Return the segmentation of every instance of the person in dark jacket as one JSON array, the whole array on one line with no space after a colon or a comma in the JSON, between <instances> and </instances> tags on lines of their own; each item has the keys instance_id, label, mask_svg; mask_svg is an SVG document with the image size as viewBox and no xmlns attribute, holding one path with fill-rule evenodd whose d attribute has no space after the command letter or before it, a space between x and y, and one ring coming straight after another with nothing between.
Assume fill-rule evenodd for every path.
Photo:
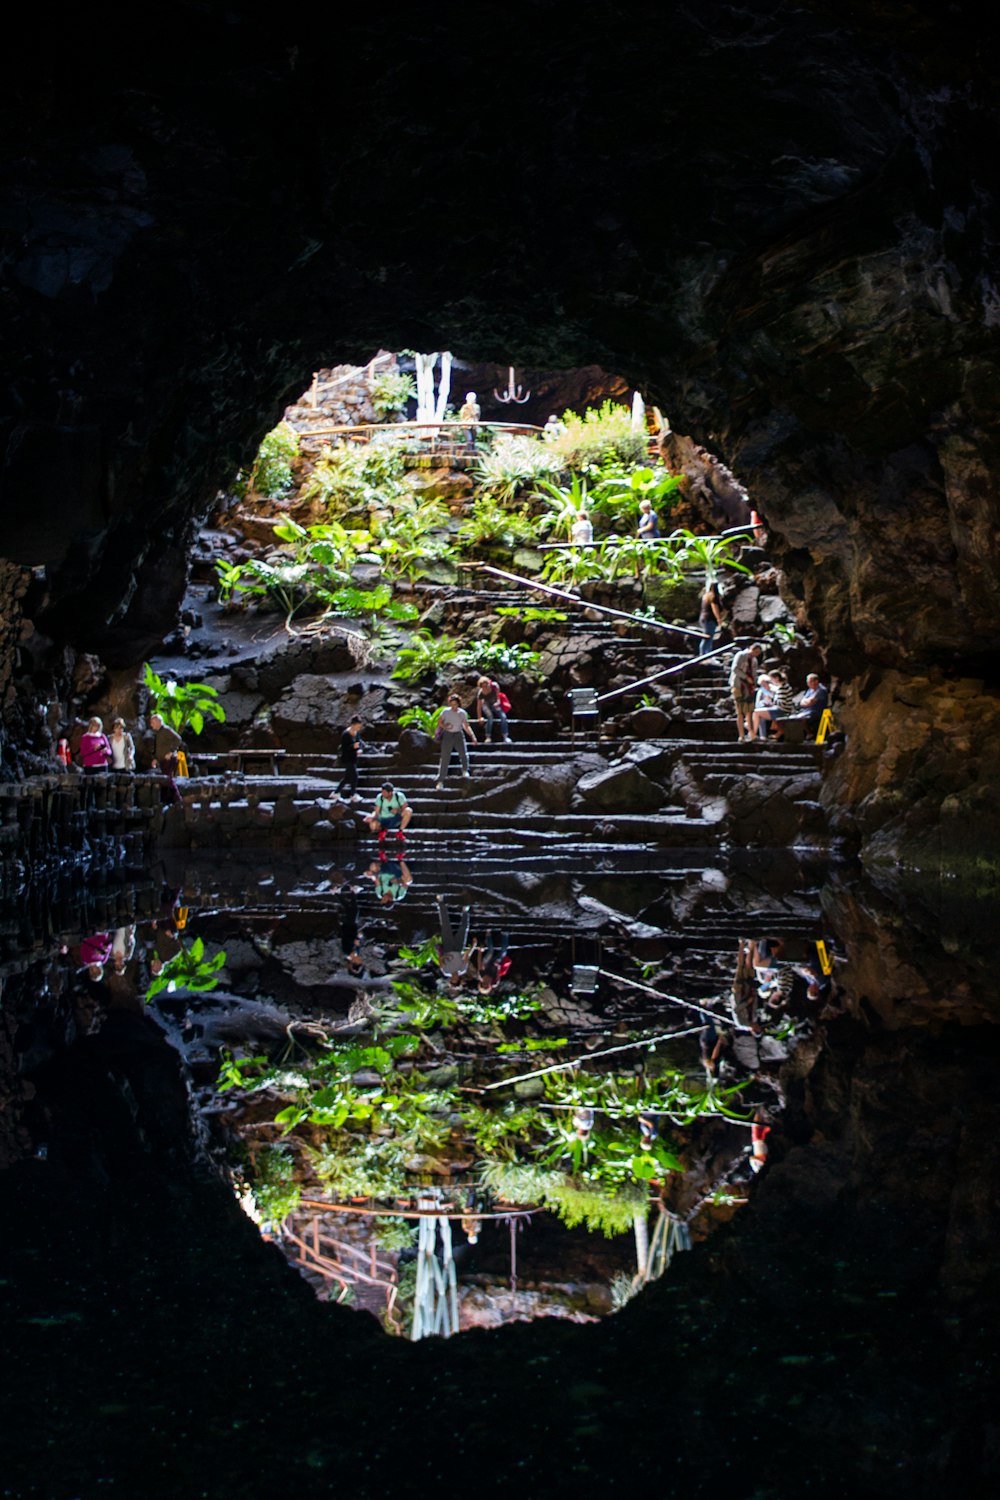
<instances>
[{"instance_id":1,"label":"person in dark jacket","mask_svg":"<svg viewBox=\"0 0 1000 1500\"><path fill-rule=\"evenodd\" d=\"M364 747L361 741L362 719L355 714L341 736L340 755L344 768L344 774L337 788L337 795L348 798L355 803L360 800L357 790L357 774L358 756Z\"/></svg>"}]
</instances>

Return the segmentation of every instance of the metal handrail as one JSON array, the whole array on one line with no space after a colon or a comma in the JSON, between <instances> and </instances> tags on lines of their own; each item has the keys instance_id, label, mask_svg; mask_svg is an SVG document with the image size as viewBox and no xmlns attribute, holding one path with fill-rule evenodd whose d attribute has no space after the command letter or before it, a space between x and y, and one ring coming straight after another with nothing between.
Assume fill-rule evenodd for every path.
<instances>
[{"instance_id":1,"label":"metal handrail","mask_svg":"<svg viewBox=\"0 0 1000 1500\"><path fill-rule=\"evenodd\" d=\"M687 627L679 626L592 602L548 584L544 584L487 564L472 563L460 565L469 570L480 571L522 585L529 590L541 592L591 610L640 625L704 639L705 632Z\"/></svg>"},{"instance_id":2,"label":"metal handrail","mask_svg":"<svg viewBox=\"0 0 1000 1500\"><path fill-rule=\"evenodd\" d=\"M588 542L554 542L537 544L535 550L551 550L573 548L584 550L603 547L609 544L621 545L624 541L634 539L610 535L599 540ZM692 535L687 527L682 530L676 530L663 537L645 539L645 544L651 547L672 542L680 538L686 533ZM753 529L748 525L729 529L721 533L706 533L704 537L724 538L732 536L746 536L748 541L752 539L749 534Z\"/></svg>"},{"instance_id":3,"label":"metal handrail","mask_svg":"<svg viewBox=\"0 0 1000 1500\"><path fill-rule=\"evenodd\" d=\"M535 424L480 420L477 422L463 421L456 419L426 421L408 421L400 423L330 424L297 428L301 437L331 436L339 434L350 434L354 436L369 435L375 432L384 431L403 434L450 428L466 431L471 427L497 429L526 433L545 430Z\"/></svg>"},{"instance_id":4,"label":"metal handrail","mask_svg":"<svg viewBox=\"0 0 1000 1500\"><path fill-rule=\"evenodd\" d=\"M736 639L711 651L692 657L685 661L659 671L647 677L599 696L597 702L602 703L618 696L632 691L668 676L677 675L696 665L718 658L724 653L739 647L755 643L753 637L736 638Z\"/></svg>"}]
</instances>

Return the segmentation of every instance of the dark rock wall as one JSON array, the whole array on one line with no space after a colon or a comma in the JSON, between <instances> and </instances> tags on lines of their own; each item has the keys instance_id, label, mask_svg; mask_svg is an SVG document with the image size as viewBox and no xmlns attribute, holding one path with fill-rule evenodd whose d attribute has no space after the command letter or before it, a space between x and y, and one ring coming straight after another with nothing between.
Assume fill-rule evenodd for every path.
<instances>
[{"instance_id":1,"label":"dark rock wall","mask_svg":"<svg viewBox=\"0 0 1000 1500\"><path fill-rule=\"evenodd\" d=\"M870 720L869 693L883 670L985 679L1000 629L993 378L999 303L995 279L997 119L988 76L991 25L967 8L884 3L852 13L823 3L578 8L558 1L507 6L502 26L424 17L389 28L357 16L317 22L270 15L264 25L211 3L180 8L162 19L150 48L122 7L67 22L9 95L13 149L1 211L6 232L3 451L4 550L17 563L47 563L49 591L34 620L39 656L56 663L67 640L113 667L139 658L172 623L193 527L215 491L316 368L335 358L366 359L380 347L452 348L467 361L552 369L599 364L647 392L676 424L725 458L766 517L785 574L847 688L850 722L892 738L906 718L901 709ZM859 772L849 797L868 801L867 839L884 826Z\"/></svg>"}]
</instances>

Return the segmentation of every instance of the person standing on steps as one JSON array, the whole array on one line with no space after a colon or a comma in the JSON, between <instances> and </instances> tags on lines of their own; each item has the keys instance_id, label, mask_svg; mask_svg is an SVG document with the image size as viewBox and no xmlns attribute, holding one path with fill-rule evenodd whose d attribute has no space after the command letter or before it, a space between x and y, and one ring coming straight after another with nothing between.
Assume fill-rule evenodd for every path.
<instances>
[{"instance_id":1,"label":"person standing on steps","mask_svg":"<svg viewBox=\"0 0 1000 1500\"><path fill-rule=\"evenodd\" d=\"M721 601L717 583L713 580L707 584L701 598L698 626L704 633L703 639L699 642L698 655L703 656L712 650L716 633L722 622Z\"/></svg>"},{"instance_id":2,"label":"person standing on steps","mask_svg":"<svg viewBox=\"0 0 1000 1500\"><path fill-rule=\"evenodd\" d=\"M361 799L357 793L357 766L359 754L364 748L360 738L362 727L362 718L355 714L341 736L340 755L344 768L344 774L336 790L337 795L347 798L354 804Z\"/></svg>"},{"instance_id":3,"label":"person standing on steps","mask_svg":"<svg viewBox=\"0 0 1000 1500\"><path fill-rule=\"evenodd\" d=\"M753 728L752 721L756 689L758 664L763 654L762 648L757 642L736 653L731 666L729 684L735 707L739 742L753 739Z\"/></svg>"},{"instance_id":4,"label":"person standing on steps","mask_svg":"<svg viewBox=\"0 0 1000 1500\"><path fill-rule=\"evenodd\" d=\"M504 743L511 743L507 716L510 706L510 701L496 682L484 675L478 678L477 687L476 712L477 722L484 724L484 743L488 743L492 740L494 718L499 725Z\"/></svg>"},{"instance_id":5,"label":"person standing on steps","mask_svg":"<svg viewBox=\"0 0 1000 1500\"><path fill-rule=\"evenodd\" d=\"M449 694L447 702L440 714L436 733L440 743L440 759L436 790L443 790L453 752L458 751L463 779L470 780L469 762L466 739L475 746L477 742L466 712L462 707L459 695L453 692Z\"/></svg>"},{"instance_id":6,"label":"person standing on steps","mask_svg":"<svg viewBox=\"0 0 1000 1500\"><path fill-rule=\"evenodd\" d=\"M383 785L376 799L372 812L365 820L370 830L378 836L379 842L384 842L386 831L396 831L398 841L405 841L405 832L412 817L412 810L403 792L395 789L392 783L387 781Z\"/></svg>"}]
</instances>

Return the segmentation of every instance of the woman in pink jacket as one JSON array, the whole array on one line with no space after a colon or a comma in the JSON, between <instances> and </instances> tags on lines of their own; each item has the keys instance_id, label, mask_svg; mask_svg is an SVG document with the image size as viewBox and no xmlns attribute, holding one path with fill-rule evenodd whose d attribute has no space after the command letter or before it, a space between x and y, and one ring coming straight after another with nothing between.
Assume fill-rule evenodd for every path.
<instances>
[{"instance_id":1,"label":"woman in pink jacket","mask_svg":"<svg viewBox=\"0 0 1000 1500\"><path fill-rule=\"evenodd\" d=\"M112 758L112 751L108 740L104 733L102 720L97 716L89 721L87 731L81 736L80 753L84 774L89 775L97 774L106 770Z\"/></svg>"}]
</instances>

